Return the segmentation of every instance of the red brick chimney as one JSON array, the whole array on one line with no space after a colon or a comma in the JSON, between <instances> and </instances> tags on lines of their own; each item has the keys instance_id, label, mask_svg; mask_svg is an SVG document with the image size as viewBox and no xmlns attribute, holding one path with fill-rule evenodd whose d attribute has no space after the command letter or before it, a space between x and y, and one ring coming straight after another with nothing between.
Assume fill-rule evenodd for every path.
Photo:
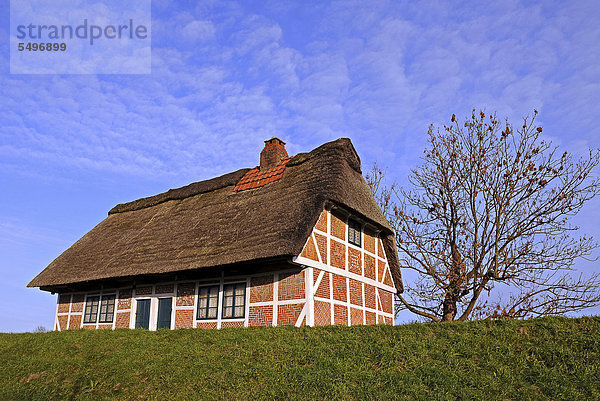
<instances>
[{"instance_id":1,"label":"red brick chimney","mask_svg":"<svg viewBox=\"0 0 600 401\"><path fill-rule=\"evenodd\" d=\"M283 159L288 157L288 154L285 148L285 142L276 137L272 137L271 139L265 141L265 145L264 149L260 152L260 171L273 167L279 163Z\"/></svg>"}]
</instances>

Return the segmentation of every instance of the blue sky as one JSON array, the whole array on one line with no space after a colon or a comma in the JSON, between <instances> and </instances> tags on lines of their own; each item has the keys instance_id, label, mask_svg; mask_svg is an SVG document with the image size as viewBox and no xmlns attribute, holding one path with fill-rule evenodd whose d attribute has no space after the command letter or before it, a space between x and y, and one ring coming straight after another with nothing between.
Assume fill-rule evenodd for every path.
<instances>
[{"instance_id":1,"label":"blue sky","mask_svg":"<svg viewBox=\"0 0 600 401\"><path fill-rule=\"evenodd\" d=\"M401 182L419 161L429 124L447 122L452 114L466 117L475 106L516 121L537 107L546 137L564 149L578 154L600 145L600 11L597 2L467 2L371 1L313 2L263 1L225 2L152 0L152 75L9 75L9 2L0 2L0 260L0 331L27 331L41 325L52 327L56 299L48 293L24 287L38 272L105 217L108 210L116 204L256 164L264 140L276 135L286 141L289 154L302 152L339 137L350 137L362 158L365 170L374 161L388 169L389 176ZM576 220L584 232L600 235L600 201L594 199ZM593 270L595 263L580 263L583 271Z\"/></svg>"}]
</instances>

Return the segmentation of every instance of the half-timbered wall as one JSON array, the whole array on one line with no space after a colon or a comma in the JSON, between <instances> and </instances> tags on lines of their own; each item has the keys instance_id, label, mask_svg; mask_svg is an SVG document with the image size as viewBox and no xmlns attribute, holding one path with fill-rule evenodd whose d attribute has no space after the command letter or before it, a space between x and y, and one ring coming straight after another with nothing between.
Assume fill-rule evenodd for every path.
<instances>
[{"instance_id":1,"label":"half-timbered wall","mask_svg":"<svg viewBox=\"0 0 600 401\"><path fill-rule=\"evenodd\" d=\"M295 262L307 267L313 279L309 295L309 304L312 304L311 325L322 325L337 324L348 325L393 324L394 310L393 296L396 292L382 242L375 230L366 224L362 224L361 233L361 247L348 242L348 219L354 217L324 210L316 224L300 256L294 259Z\"/></svg>"},{"instance_id":2,"label":"half-timbered wall","mask_svg":"<svg viewBox=\"0 0 600 401\"><path fill-rule=\"evenodd\" d=\"M55 330L75 329L100 329L135 328L135 320L136 302L141 299L146 299L172 297L171 328L214 328L260 326L293 325L299 326L306 324L304 305L306 304L306 283L307 277L304 270L297 266L290 265L290 269L244 276L226 276L193 281L167 282L124 288L97 291L59 294L55 323ZM115 295L115 309L113 321L109 324L95 323L88 324L84 323L85 304L89 296ZM234 319L222 319L223 286L235 283L246 283L246 297L244 318ZM217 319L197 319L198 295L200 287L210 285L219 285L219 303ZM155 310L151 312L150 328L154 329L153 325Z\"/></svg>"}]
</instances>

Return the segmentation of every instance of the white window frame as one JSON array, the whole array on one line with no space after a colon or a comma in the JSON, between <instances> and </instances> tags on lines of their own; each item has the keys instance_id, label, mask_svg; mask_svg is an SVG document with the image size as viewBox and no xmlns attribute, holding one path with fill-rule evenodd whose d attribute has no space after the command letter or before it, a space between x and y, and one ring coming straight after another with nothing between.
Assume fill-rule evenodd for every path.
<instances>
[{"instance_id":1,"label":"white window frame","mask_svg":"<svg viewBox=\"0 0 600 401\"><path fill-rule=\"evenodd\" d=\"M82 315L82 325L95 325L93 326L103 325L114 324L116 318L118 298L116 292L111 292L104 294L90 294L85 296L85 302ZM100 322L100 314L102 303L104 297L108 297L112 295L114 302L112 316L111 321ZM88 303L90 298L95 298L96 296L98 299L98 305L97 310L95 314L95 320L91 322L86 322L85 319L87 312Z\"/></svg>"},{"instance_id":2,"label":"white window frame","mask_svg":"<svg viewBox=\"0 0 600 401\"><path fill-rule=\"evenodd\" d=\"M234 281L221 283L220 294L221 308L221 312L220 321L240 321L245 320L248 314L248 302L247 304L248 287L247 280L241 280L239 281ZM239 284L244 284L244 316L240 317L234 317L226 318L222 316L223 308L225 307L224 298L224 287L227 285L236 285ZM235 315L235 302L233 308L233 312ZM234 299L236 296L234 292Z\"/></svg>"},{"instance_id":3,"label":"white window frame","mask_svg":"<svg viewBox=\"0 0 600 401\"><path fill-rule=\"evenodd\" d=\"M221 303L222 283L214 283L212 284L200 284L197 286L196 297L196 305L194 313L194 320L198 322L213 322L218 320L220 312ZM217 316L213 318L199 318L198 315L200 304L199 306L200 294L200 290L203 288L209 288L212 287L217 287L217 304L216 308Z\"/></svg>"}]
</instances>

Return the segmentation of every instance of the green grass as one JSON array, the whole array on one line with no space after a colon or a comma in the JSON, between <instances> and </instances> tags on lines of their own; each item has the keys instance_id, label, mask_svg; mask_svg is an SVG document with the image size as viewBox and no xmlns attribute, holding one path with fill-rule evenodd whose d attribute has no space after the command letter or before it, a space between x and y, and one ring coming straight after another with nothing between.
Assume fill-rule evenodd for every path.
<instances>
[{"instance_id":1,"label":"green grass","mask_svg":"<svg viewBox=\"0 0 600 401\"><path fill-rule=\"evenodd\" d=\"M262 328L210 330L185 330L150 332L137 330L52 332L44 333L0 334L0 400L94 400L103 399L126 400L266 399L451 400L598 400L600 394L600 317L576 318L547 318L524 321L484 321L442 324L415 324L393 327L380 326L303 328Z\"/></svg>"}]
</instances>

